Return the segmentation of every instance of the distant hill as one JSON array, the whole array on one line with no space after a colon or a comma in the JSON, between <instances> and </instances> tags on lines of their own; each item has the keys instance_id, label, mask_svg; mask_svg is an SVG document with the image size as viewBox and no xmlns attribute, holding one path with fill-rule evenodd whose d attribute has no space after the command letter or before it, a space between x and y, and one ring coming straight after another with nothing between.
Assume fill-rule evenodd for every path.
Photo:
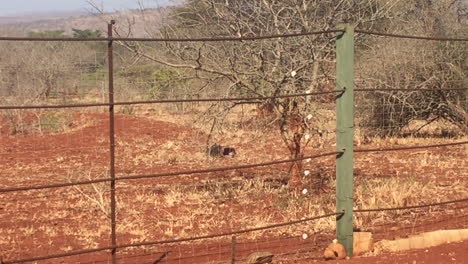
<instances>
[{"instance_id":1,"label":"distant hill","mask_svg":"<svg viewBox=\"0 0 468 264\"><path fill-rule=\"evenodd\" d=\"M0 35L7 36L25 36L30 32L40 32L54 30L63 30L67 34L71 34L73 28L84 30L87 29L100 30L105 34L107 30L107 23L113 19L117 22L116 26L119 31L125 35L129 34L134 37L147 37L157 30L164 22L170 8L169 6L164 8L137 10L133 10L109 13L99 15L95 15L80 11L70 12L57 12L28 14L17 16L4 17L0 16Z\"/></svg>"},{"instance_id":2,"label":"distant hill","mask_svg":"<svg viewBox=\"0 0 468 264\"><path fill-rule=\"evenodd\" d=\"M41 12L25 13L13 16L0 16L0 25L14 24L23 23L28 23L36 21L45 20L51 20L68 18L73 17L85 16L87 13L84 11L80 11L61 11L45 12Z\"/></svg>"}]
</instances>

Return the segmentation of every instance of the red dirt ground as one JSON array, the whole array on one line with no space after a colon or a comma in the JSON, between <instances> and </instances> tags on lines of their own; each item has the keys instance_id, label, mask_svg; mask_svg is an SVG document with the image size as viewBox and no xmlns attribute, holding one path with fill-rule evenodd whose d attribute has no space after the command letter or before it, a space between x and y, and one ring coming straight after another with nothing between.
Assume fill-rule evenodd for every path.
<instances>
[{"instance_id":1,"label":"red dirt ground","mask_svg":"<svg viewBox=\"0 0 468 264\"><path fill-rule=\"evenodd\" d=\"M70 180L64 176L71 171L86 168L101 173L104 178L108 164L108 115L99 113L91 114L75 113L73 117L74 123L66 133L43 135L9 136L6 124L0 125L0 188L58 183ZM116 118L116 158L118 175L166 172L184 169L201 169L200 164L190 163L190 156L199 152L205 137L187 126L144 118L120 115ZM73 235L61 234L50 240L45 231L30 238L16 233L15 228L22 227L27 234L27 226L39 230L45 225L65 226L69 224L69 215L42 222L36 219L35 212L40 210L54 211L53 201L65 201L72 205L79 199L70 194L68 189L51 191L46 194L40 192L0 194L0 236L10 243L0 243L0 257L6 260L69 251L60 245L66 244L70 249L80 249L79 243L75 243ZM237 259L243 260L251 252L270 251L277 255L275 263L468 263L468 242L449 244L427 249L395 254L386 253L376 257L357 257L350 260L324 262L321 256L323 250L333 238L333 234L316 234L305 240L298 237L277 237L252 241L240 238L237 247ZM458 181L462 184L466 183L467 175L466 147L460 147L400 152L387 155L373 154L357 158L356 177L388 177L397 175L402 167L407 174L441 175L438 181L442 185L448 182ZM210 242L152 247L130 251L124 250L118 255L122 263L230 263L231 245L228 238L217 242ZM425 219L420 219L411 226L396 223L371 227L376 239L389 239L419 232L450 228L468 228L468 216L454 212L465 212L467 205L450 206L451 213ZM131 159L134 150L141 154L149 153L172 141L186 142L180 160L172 162L154 162L145 167L141 161ZM408 159L419 154L446 156L448 165L451 159L461 162L439 169L436 163L423 168L408 165ZM99 253L47 261L42 263L109 263L109 253ZM78 233L85 229L98 230L100 226L93 223L108 223L106 218L93 219L71 206L69 211L89 226L69 226ZM197 177L185 177L180 179L159 179L158 184L185 184L197 181ZM236 164L236 160L221 160L203 166L223 166ZM139 237L121 233L118 240L126 242ZM234 174L248 178L255 170L234 171ZM135 149L131 147L145 142L152 142L150 149ZM106 246L109 242L108 237L103 237L93 247ZM132 199L134 194L127 190L121 193L123 199ZM261 171L265 174L277 173L281 166ZM212 174L212 179L229 179L230 175ZM273 148L263 151L267 153L282 153L284 149ZM156 262L163 254L157 252L170 252L161 261ZM154 180L143 180L140 184L154 184ZM255 162L270 160L266 157ZM372 165L368 162L372 159L376 160ZM216 232L226 231L221 228Z\"/></svg>"}]
</instances>

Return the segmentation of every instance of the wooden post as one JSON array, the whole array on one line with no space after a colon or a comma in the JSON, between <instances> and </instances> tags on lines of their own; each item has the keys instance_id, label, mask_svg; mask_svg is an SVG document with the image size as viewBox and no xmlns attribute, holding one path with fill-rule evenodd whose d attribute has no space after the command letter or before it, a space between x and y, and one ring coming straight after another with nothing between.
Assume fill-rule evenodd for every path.
<instances>
[{"instance_id":1,"label":"wooden post","mask_svg":"<svg viewBox=\"0 0 468 264\"><path fill-rule=\"evenodd\" d=\"M337 151L343 151L345 152L337 157L336 166L336 176L337 180L336 187L336 194L337 212L344 212L344 215L337 218L337 225L336 229L338 241L345 247L348 256L352 257L353 251L353 154L354 150L353 146L354 130L354 27L347 25L340 25L340 29L345 31L338 34L336 44L337 61L336 64L336 73L337 77L336 84L336 90L345 91L337 97L337 128L336 139Z\"/></svg>"}]
</instances>

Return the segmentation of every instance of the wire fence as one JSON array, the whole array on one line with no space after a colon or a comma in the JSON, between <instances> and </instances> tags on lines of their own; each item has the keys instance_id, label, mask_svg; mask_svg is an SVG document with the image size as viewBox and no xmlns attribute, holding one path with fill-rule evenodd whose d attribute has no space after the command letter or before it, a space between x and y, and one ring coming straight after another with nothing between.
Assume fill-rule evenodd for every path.
<instances>
[{"instance_id":1,"label":"wire fence","mask_svg":"<svg viewBox=\"0 0 468 264\"><path fill-rule=\"evenodd\" d=\"M344 32L343 30L324 30L322 31L306 32L300 33L282 34L248 37L219 37L215 38L211 37L205 38L124 38L120 37L86 38L43 38L21 37L0 37L0 41L53 41L76 42L81 42L85 41L92 42L101 41L105 42L110 41L135 41L142 42L146 41L153 42L215 42L238 41L249 41L284 38L299 37L314 35L319 35ZM372 35L395 38L416 39L422 40L443 41L460 41L464 42L468 41L468 38L452 38L434 37L420 36L397 34L360 30L355 30L356 33L367 35Z\"/></svg>"},{"instance_id":2,"label":"wire fence","mask_svg":"<svg viewBox=\"0 0 468 264\"><path fill-rule=\"evenodd\" d=\"M112 263L117 263L117 250L124 250L130 248L149 247L157 245L178 244L203 240L224 239L260 231L267 231L320 221L332 221L344 215L345 212L327 213L316 213L314 217L310 215L298 220L237 230L230 227L231 231L206 235L181 238L174 238L155 241L150 238L138 242L124 243L117 239L117 232L120 221L118 208L120 204L130 197L122 195L121 200L117 199L119 191L130 190L133 184L136 190L154 190L156 197L160 191L155 188L150 180L160 179L191 177L187 182L192 182L197 177L205 176L211 180L215 180L226 177L216 173L239 172L246 172L250 169L257 169L301 162L309 162L343 155L347 150L331 151L325 151L321 153L312 153L298 158L280 159L269 161L226 166L224 160L221 167L211 167L204 169L178 169L177 162L173 160L176 170L167 172L134 174L126 173L116 173L115 166L123 159L117 154L116 149L126 149L126 144L119 141L125 130L137 129L143 131L146 127L135 127L132 120L128 120L122 124L115 114L117 107L154 105L159 104L198 103L217 103L230 102L246 104L257 104L269 101L282 99L319 97L329 95L339 98L347 89L327 91L295 93L270 96L224 97L212 98L145 100L119 101L115 102L113 96L114 69L112 43L117 41L126 42L212 42L265 40L283 38L292 38L316 35L340 33L344 30L335 30L252 37L236 37L169 39L149 39L112 37L112 22L109 27L109 36L105 38L78 39L74 38L22 38L0 37L0 41L35 41L58 42L92 42L101 41L109 43L108 57L105 62L81 63L87 67L96 68L96 64L103 65L107 63L109 67L108 71L102 70L99 74L108 75L108 79L99 77L93 82L103 84L108 81L109 91L103 90L99 96L105 102L87 103L72 103L56 101L52 104L39 104L19 102L9 102L5 105L0 106L0 110L9 111L18 110L29 110L38 111L52 109L87 108L97 108L108 107L109 116L103 115L98 116L103 120L107 118L109 122L104 132L102 127L97 126L91 130L80 132L88 142L99 142L100 146L90 146L86 145L78 149L83 153L89 150L95 155L90 158L93 162L86 166L95 167L102 167L103 163L96 158L109 155L108 169L100 174L100 178L90 177L84 179L62 178L60 183L48 184L48 179L35 179L35 185L20 184L14 179L6 186L0 188L0 196L7 201L17 204L29 203L35 199L43 199L50 203L61 202L61 198L53 200L54 195L47 195L31 196L31 191L49 190L69 190L73 187L75 192L65 191L59 195L67 195L68 199L76 194L86 197L87 202L92 204L104 213L107 217L95 218L96 222L111 220L111 230L97 230L101 233L111 233L111 246L90 246L89 249L79 250L65 249L65 253L28 257L2 261L1 263L22 263L71 257L111 251ZM391 147L366 148L353 150L357 153L400 151L461 146L467 145L468 141L455 142L438 144ZM392 211L410 210L451 205L468 202L468 198L434 203L384 208L377 208L355 209L354 213L370 213ZM402 35L356 30L359 34L398 38L438 41L463 42L468 41L466 38L443 38ZM373 89L361 88L353 91L365 93L374 93L379 91L392 92L433 92L468 91L468 88L414 89L387 89L377 88ZM73 216L45 214L46 220L31 219L21 224L23 229L26 224L32 223L47 226L49 222L58 222L73 219ZM44 150L44 157L49 150L41 149L40 143L44 138L40 138L32 148L26 148L20 155L29 152L35 155ZM213 255L225 256L235 251L235 246L226 248L200 257L207 257L212 260ZM168 210L173 210L173 213L167 213L168 223L174 224L174 220L169 218L179 215L181 209L175 208L164 208ZM57 116L48 116L48 121L39 123L41 128L53 125L57 122ZM167 253L159 250L148 254L154 262L155 257L164 259ZM186 198L178 194L171 198L168 191L161 191L166 200L173 199L178 200ZM0 155L7 157L13 152L8 146L1 146ZM180 253L175 262L188 261L187 257ZM71 91L65 91L57 94L57 98L65 98ZM209 188L204 183L200 186L189 186L194 189ZM126 205L140 198L136 195L131 197L131 201L125 201ZM16 178L27 179L32 175L14 175ZM102 140L97 134L108 134L108 140ZM204 206L204 201L193 202L193 206ZM19 122L24 122L32 118L26 114ZM73 145L73 139L71 135L65 141ZM56 162L60 168L63 161L60 156ZM57 208L48 208L48 213L57 212ZM252 179L242 175L240 182ZM88 82L90 76L83 73ZM172 205L178 205L177 201L171 201ZM27 218L27 209L16 213L24 212ZM237 188L246 188L240 184ZM3 227L9 223L0 223ZM144 253L135 257L144 257ZM221 192L220 197L227 194ZM233 263L237 260L234 255ZM39 112L43 115L48 112ZM84 124L88 120L82 120ZM110 190L108 184L112 184ZM108 147L106 151L101 150ZM271 173L267 170L265 174ZM232 195L239 198L237 194ZM123 129L118 130L119 126Z\"/></svg>"},{"instance_id":3,"label":"wire fence","mask_svg":"<svg viewBox=\"0 0 468 264\"><path fill-rule=\"evenodd\" d=\"M50 189L74 186L85 185L108 182L115 180L116 181L147 179L188 175L199 174L204 174L216 172L222 172L241 169L245 169L262 167L275 165L278 164L291 163L299 161L315 159L323 157L339 155L344 152L333 152L329 153L326 153L294 159L281 160L262 163L252 164L238 166L215 168L202 170L180 171L165 173L142 175L134 175L118 177L114 179L110 178L105 178L93 180L67 183L50 185L7 188L0 189L0 193L7 193L25 191ZM434 148L461 145L467 145L468 141L461 141L461 142L415 146L406 146L390 148L357 149L354 151L358 153L367 152L384 152L393 151L410 150Z\"/></svg>"},{"instance_id":4,"label":"wire fence","mask_svg":"<svg viewBox=\"0 0 468 264\"><path fill-rule=\"evenodd\" d=\"M244 102L258 104L258 100L267 101L265 100L279 99L299 97L304 97L328 94L339 94L344 92L342 91L326 91L324 92L311 92L307 93L295 94L272 96L251 97L245 98L240 97L214 98L188 99L158 100L137 101L125 102L104 103L96 104L80 104L58 105L50 105L10 106L1 106L0 109L1 110L39 109L69 108L97 107L108 106L144 105L153 104L187 103L194 102L200 103L203 102Z\"/></svg>"}]
</instances>

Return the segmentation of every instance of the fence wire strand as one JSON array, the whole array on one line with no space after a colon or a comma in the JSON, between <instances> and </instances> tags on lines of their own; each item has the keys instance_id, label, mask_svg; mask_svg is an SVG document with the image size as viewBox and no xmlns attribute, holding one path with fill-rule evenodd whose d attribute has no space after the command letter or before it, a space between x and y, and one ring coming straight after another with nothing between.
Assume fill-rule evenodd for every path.
<instances>
[{"instance_id":1,"label":"fence wire strand","mask_svg":"<svg viewBox=\"0 0 468 264\"><path fill-rule=\"evenodd\" d=\"M177 243L194 241L224 237L294 225L334 216L339 218L344 212L327 214L284 223L280 223L217 234L199 236L187 238L183 238L127 244L115 245L105 247L72 251L64 253L7 261L0 260L3 264L32 262L37 261L61 258L119 249ZM339 151L326 153L295 159L280 160L254 164L198 170L181 171L153 174L124 176L113 178L106 178L57 184L23 187L17 187L0 189L0 194L14 192L49 189L116 181L147 179L208 173L261 167L294 162L329 156L336 156L344 153ZM343 33L343 30L335 29L319 31L246 37L213 37L191 38L126 38L118 37L96 38L36 38L14 37L0 37L0 41L44 41L83 42L108 42L119 41L128 42L132 41L147 42L213 42L266 40L338 33ZM329 94L342 93L346 90L336 90L324 92L308 93L260 97L188 99L138 101L128 102L50 105L26 105L0 106L0 110L43 109L75 108L136 105L149 104L181 103L196 102L215 102L244 101L251 104L253 100L270 100L283 98L302 97ZM468 41L466 37L449 38L409 35L377 32L355 29L356 33L361 34L397 38L415 39L433 41L443 41L464 42ZM428 204L390 208L360 209L354 210L355 213L365 213L416 209L453 204L457 203L468 202L468 198L455 200ZM416 146L410 146L387 148L357 149L353 151L357 153L375 152L398 151L444 147L468 144L468 141L451 143ZM387 91L444 91L467 90L466 88L446 89L354 89L358 92Z\"/></svg>"},{"instance_id":2,"label":"fence wire strand","mask_svg":"<svg viewBox=\"0 0 468 264\"><path fill-rule=\"evenodd\" d=\"M103 107L108 106L142 105L155 104L189 103L204 102L222 102L243 101L249 103L249 101L262 100L282 99L286 98L301 97L330 94L337 94L342 93L345 91L336 90L330 91L308 93L293 94L287 95L269 96L247 97L218 98L187 99L180 99L158 100L136 101L126 102L104 103L76 104L52 105L31 105L21 106L17 105L13 106L0 106L0 110L14 110L37 109L48 109L71 108ZM258 104L258 102L251 102L255 104Z\"/></svg>"},{"instance_id":3,"label":"fence wire strand","mask_svg":"<svg viewBox=\"0 0 468 264\"><path fill-rule=\"evenodd\" d=\"M322 158L320 157L335 156L340 154L343 152L330 152L316 155L293 159L280 160L268 162L244 165L237 166L223 167L210 169L198 170L179 171L173 172L153 174L143 175L136 175L116 177L115 179L116 181L159 178L166 177L188 175L218 172L242 169L254 168L295 162L304 160ZM0 193L9 193L14 192L49 189L91 184L109 182L114 179L108 178L102 178L93 180L56 184L37 186L22 187L6 188L0 189Z\"/></svg>"},{"instance_id":4,"label":"fence wire strand","mask_svg":"<svg viewBox=\"0 0 468 264\"><path fill-rule=\"evenodd\" d=\"M365 213L376 212L391 211L408 210L415 209L431 207L446 205L459 203L468 202L468 198L464 198L464 199L453 200L449 201L435 203L418 205L389 208L385 208L365 209L361 209L353 210L353 212L358 213Z\"/></svg>"},{"instance_id":5,"label":"fence wire strand","mask_svg":"<svg viewBox=\"0 0 468 264\"><path fill-rule=\"evenodd\" d=\"M85 41L89 42L112 41L127 41L150 42L216 42L239 41L248 41L263 40L283 38L301 37L305 36L320 35L326 34L343 32L343 30L335 29L333 30L327 30L308 32L295 33L279 34L260 36L244 37L213 37L191 38L128 38L124 37L98 38L42 38L20 37L0 37L0 41L44 41L67 42L80 42Z\"/></svg>"},{"instance_id":6,"label":"fence wire strand","mask_svg":"<svg viewBox=\"0 0 468 264\"><path fill-rule=\"evenodd\" d=\"M407 92L414 91L442 91L440 92L447 91L468 91L468 88L448 88L438 89L418 88L408 88L410 89L402 88L369 88L371 89L363 88L358 88L353 90L356 92L361 92L388 91L409 91Z\"/></svg>"},{"instance_id":7,"label":"fence wire strand","mask_svg":"<svg viewBox=\"0 0 468 264\"><path fill-rule=\"evenodd\" d=\"M235 231L217 234L177 239L145 242L130 244L125 244L114 246L116 247L111 246L93 249L75 251L59 254L23 259L8 261L4 261L3 264L9 264L22 263L36 261L53 259L93 253L110 250L120 249L134 247L151 246L156 245L189 242L200 240L210 239L229 236L266 230L308 222L334 216L339 217L345 214L342 212L338 212L319 216L302 219L285 223L274 224L266 226ZM354 213L364 213L390 211L406 210L439 206L465 202L468 202L468 198L448 201L428 204L421 205L387 208L361 209L353 210Z\"/></svg>"},{"instance_id":8,"label":"fence wire strand","mask_svg":"<svg viewBox=\"0 0 468 264\"><path fill-rule=\"evenodd\" d=\"M464 42L468 41L468 38L450 38L438 37L420 36L412 35L398 34L390 33L378 32L363 30L356 29L355 32L361 34L370 35L374 35L378 36L395 38L414 39L422 40L437 41L447 41L460 42Z\"/></svg>"},{"instance_id":9,"label":"fence wire strand","mask_svg":"<svg viewBox=\"0 0 468 264\"><path fill-rule=\"evenodd\" d=\"M73 251L70 252L45 256L21 259L9 261L3 261L2 264L10 264L30 262L75 256L94 253L103 251L112 250L135 247L149 246L165 244L169 244L187 242L191 242L201 240L217 238L260 231L272 229L304 223L334 216L338 217L344 214L343 212L337 212L303 219L282 223L269 225L261 227L252 228L216 234L186 238L157 241L144 242L131 244L125 244L113 246L109 246L100 248L83 250Z\"/></svg>"},{"instance_id":10,"label":"fence wire strand","mask_svg":"<svg viewBox=\"0 0 468 264\"><path fill-rule=\"evenodd\" d=\"M344 93L346 90L335 90L333 91L329 91L309 93L303 93L286 95L270 96L246 97L209 98L193 99L177 99L157 100L135 101L108 103L95 103L73 104L51 105L24 105L0 106L0 110L15 110L38 109L50 109L73 108L103 107L110 106L146 105L149 104L161 104L184 103L211 102L231 102L240 101L248 103L251 101L256 101L251 104L258 104L257 100L264 100L262 101L278 99L313 96L331 94L337 94ZM416 88L412 89L385 88L379 89L368 89L361 88L353 90L357 92L392 91L466 91L468 88L456 88L434 89L420 89Z\"/></svg>"},{"instance_id":11,"label":"fence wire strand","mask_svg":"<svg viewBox=\"0 0 468 264\"><path fill-rule=\"evenodd\" d=\"M320 158L320 157L335 156L344 152L330 152L311 156L308 156L296 159L289 159L253 164L217 168L201 170L196 170L180 171L164 173L141 175L133 175L116 177L116 181L144 179L150 179L166 177L198 174L218 172L240 169L244 169L262 167L287 163L290 163L304 160ZM5 188L0 189L0 193L7 193L23 191L40 190L58 188L74 186L108 182L113 180L110 178L102 178L104 179L99 179L66 183L46 185L21 187ZM468 144L468 141L451 143L416 146L412 146L389 148L358 149L353 151L357 153L374 152L402 151L407 150L422 149L442 147L462 145Z\"/></svg>"},{"instance_id":12,"label":"fence wire strand","mask_svg":"<svg viewBox=\"0 0 468 264\"><path fill-rule=\"evenodd\" d=\"M407 146L403 147L383 148L362 149L357 149L353 151L357 153L374 152L379 152L400 151L409 150L424 149L433 148L444 147L453 146L464 145L468 144L468 141L461 141L463 142L459 142L440 144L425 145L417 146Z\"/></svg>"},{"instance_id":13,"label":"fence wire strand","mask_svg":"<svg viewBox=\"0 0 468 264\"><path fill-rule=\"evenodd\" d=\"M92 42L127 41L150 42L217 42L240 41L250 41L299 37L345 32L341 29L334 29L332 30L326 30L309 32L277 34L272 35L245 37L213 37L191 38L137 38L115 37L107 38L103 37L99 38L44 38L22 37L0 37L0 41L41 41L64 42ZM359 34L380 36L385 37L413 39L436 41L443 41L464 42L468 41L468 38L463 37L457 38L450 38L426 36L409 35L371 31L356 29L355 32Z\"/></svg>"}]
</instances>

